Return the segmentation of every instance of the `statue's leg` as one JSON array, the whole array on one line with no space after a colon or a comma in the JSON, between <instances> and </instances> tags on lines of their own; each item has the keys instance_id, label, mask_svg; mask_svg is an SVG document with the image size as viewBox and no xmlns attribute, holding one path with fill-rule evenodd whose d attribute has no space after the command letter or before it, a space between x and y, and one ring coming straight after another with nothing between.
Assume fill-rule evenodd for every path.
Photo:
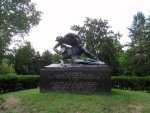
<instances>
[{"instance_id":1,"label":"statue's leg","mask_svg":"<svg viewBox=\"0 0 150 113\"><path fill-rule=\"evenodd\" d=\"M90 59L98 60L94 55L89 52L86 48L82 46L81 49L83 52L84 53L88 56L86 57L92 58Z\"/></svg>"}]
</instances>

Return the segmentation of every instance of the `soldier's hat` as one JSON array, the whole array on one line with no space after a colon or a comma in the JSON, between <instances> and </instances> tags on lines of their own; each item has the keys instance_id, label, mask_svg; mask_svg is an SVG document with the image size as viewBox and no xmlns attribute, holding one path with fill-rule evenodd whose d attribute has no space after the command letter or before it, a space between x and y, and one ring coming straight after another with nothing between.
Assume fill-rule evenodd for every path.
<instances>
[{"instance_id":1,"label":"soldier's hat","mask_svg":"<svg viewBox=\"0 0 150 113\"><path fill-rule=\"evenodd\" d=\"M60 41L58 40L62 39L62 36L57 36L56 39L56 41Z\"/></svg>"}]
</instances>

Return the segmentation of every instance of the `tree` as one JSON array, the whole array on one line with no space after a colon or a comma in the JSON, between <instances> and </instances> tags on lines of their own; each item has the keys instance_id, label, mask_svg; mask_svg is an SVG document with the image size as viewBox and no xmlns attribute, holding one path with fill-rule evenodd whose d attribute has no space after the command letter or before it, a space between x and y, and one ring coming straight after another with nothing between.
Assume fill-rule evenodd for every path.
<instances>
[{"instance_id":1,"label":"tree","mask_svg":"<svg viewBox=\"0 0 150 113\"><path fill-rule=\"evenodd\" d=\"M129 36L131 38L131 42L130 47L134 48L137 53L138 51L141 52L142 50L143 49L139 47L143 47L141 45L143 44L143 40L146 36L146 32L144 31L146 31L145 27L146 21L146 19L143 13L142 12L138 12L137 15L134 15L132 24L131 28L128 28L130 33Z\"/></svg>"},{"instance_id":2,"label":"tree","mask_svg":"<svg viewBox=\"0 0 150 113\"><path fill-rule=\"evenodd\" d=\"M131 51L129 50L125 51L120 52L119 59L118 58L119 62L120 66L121 64L121 68L120 75L129 75L127 76L131 75L131 68L129 64L130 63L129 59L130 61L130 57Z\"/></svg>"},{"instance_id":3,"label":"tree","mask_svg":"<svg viewBox=\"0 0 150 113\"><path fill-rule=\"evenodd\" d=\"M43 52L42 57L42 67L47 66L45 65L50 65L52 62L52 56L53 56L51 52L48 50L47 50Z\"/></svg>"},{"instance_id":4,"label":"tree","mask_svg":"<svg viewBox=\"0 0 150 113\"><path fill-rule=\"evenodd\" d=\"M145 16L142 12L138 12L136 13L138 14L134 15L132 24L130 28L129 27L129 32L130 32L129 36L131 39L130 49L127 51L131 54L127 54L131 56L129 56L129 64L130 70L132 74L138 76L142 76L149 75L150 73L150 67L149 69L150 63L150 50L149 52L150 44L150 28L148 27L150 22L148 18L147 20Z\"/></svg>"},{"instance_id":5,"label":"tree","mask_svg":"<svg viewBox=\"0 0 150 113\"><path fill-rule=\"evenodd\" d=\"M86 19L83 26L76 25L72 26L72 28L71 29L77 32L85 41L88 49L94 54L101 60L103 61L111 67L115 73L117 72L119 68L118 55L122 48L118 40L121 36L119 33L114 33L111 29L110 31L110 26L108 24L107 20L96 19L86 18Z\"/></svg>"},{"instance_id":6,"label":"tree","mask_svg":"<svg viewBox=\"0 0 150 113\"><path fill-rule=\"evenodd\" d=\"M22 46L16 51L15 58L15 62L14 67L17 74L35 74L34 66L35 66L33 62L35 55L35 51L32 47L30 42L26 42L24 46Z\"/></svg>"},{"instance_id":7,"label":"tree","mask_svg":"<svg viewBox=\"0 0 150 113\"><path fill-rule=\"evenodd\" d=\"M32 61L33 63L32 62L33 66L33 69L35 73L33 73L39 75L40 73L40 71L42 67L42 57L41 57L39 52L35 52L35 53L34 57Z\"/></svg>"},{"instance_id":8,"label":"tree","mask_svg":"<svg viewBox=\"0 0 150 113\"><path fill-rule=\"evenodd\" d=\"M52 63L56 63L60 60L60 56L59 55L55 53L55 54L52 55Z\"/></svg>"},{"instance_id":9,"label":"tree","mask_svg":"<svg viewBox=\"0 0 150 113\"><path fill-rule=\"evenodd\" d=\"M40 20L41 12L36 10L35 8L35 4L30 2L32 1L30 0L1 0L0 5L0 61L2 61L2 59L4 56L4 54L8 46L13 39L14 36L18 35L22 37L26 34L28 34L31 28L34 26L38 25Z\"/></svg>"}]
</instances>

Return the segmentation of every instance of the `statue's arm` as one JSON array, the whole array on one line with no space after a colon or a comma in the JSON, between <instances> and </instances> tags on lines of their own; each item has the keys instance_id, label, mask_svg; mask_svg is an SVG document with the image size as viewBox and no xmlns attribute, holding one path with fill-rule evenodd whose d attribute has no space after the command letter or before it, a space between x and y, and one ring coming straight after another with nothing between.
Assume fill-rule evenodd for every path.
<instances>
[{"instance_id":1,"label":"statue's arm","mask_svg":"<svg viewBox=\"0 0 150 113\"><path fill-rule=\"evenodd\" d=\"M53 50L58 54L59 54L59 52L57 48L60 46L60 43L58 43L54 46Z\"/></svg>"}]
</instances>

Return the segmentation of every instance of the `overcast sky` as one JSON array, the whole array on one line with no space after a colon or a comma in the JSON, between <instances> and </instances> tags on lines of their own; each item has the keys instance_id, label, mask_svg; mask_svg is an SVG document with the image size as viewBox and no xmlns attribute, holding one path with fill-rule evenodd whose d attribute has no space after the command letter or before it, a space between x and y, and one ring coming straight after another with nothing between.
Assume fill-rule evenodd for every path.
<instances>
[{"instance_id":1,"label":"overcast sky","mask_svg":"<svg viewBox=\"0 0 150 113\"><path fill-rule=\"evenodd\" d=\"M53 52L52 47L56 44L55 40L56 36L62 35L63 37L66 33L71 32L70 27L73 25L83 25L85 18L86 17L95 18L99 19L99 18L108 20L108 24L113 27L111 29L116 32L120 32L123 36L120 41L123 45L131 40L128 37L128 32L127 28L130 27L133 19L133 15L135 15L138 11L142 11L145 15L145 16L150 15L150 0L32 0L33 2L37 4L35 9L42 11L43 13L40 24L36 27L32 28L32 29L29 35L24 39L26 39L31 42L33 46L36 51L40 51L41 53L47 49Z\"/></svg>"}]
</instances>

